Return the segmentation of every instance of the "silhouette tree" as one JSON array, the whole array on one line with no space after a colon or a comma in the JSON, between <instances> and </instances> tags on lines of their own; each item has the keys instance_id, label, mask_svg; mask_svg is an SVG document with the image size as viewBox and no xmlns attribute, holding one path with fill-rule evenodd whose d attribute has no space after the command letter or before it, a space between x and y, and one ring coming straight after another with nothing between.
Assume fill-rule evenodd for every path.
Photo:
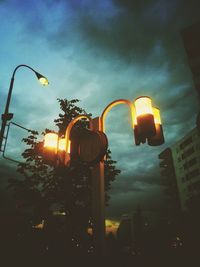
<instances>
[{"instance_id":1,"label":"silhouette tree","mask_svg":"<svg viewBox=\"0 0 200 267\"><path fill-rule=\"evenodd\" d=\"M22 140L29 147L21 154L26 162L18 164L18 170L22 175L23 179L10 179L9 184L14 190L17 210L27 218L36 224L44 220L46 232L48 236L61 231L65 234L65 240L68 236L68 245L75 242L75 245L80 243L84 240L88 240L87 231L88 225L91 220L91 166L80 161L72 161L69 167L63 166L52 166L47 163L40 152L43 142L39 140L39 134L35 131L30 131L30 135ZM85 110L76 105L80 100L76 100L58 99L61 111L58 117L54 121L59 130L59 136L63 136L68 125L75 117L82 114L86 114ZM110 150L108 150L105 162L105 195L106 205L108 205L109 197L109 191L112 182L120 172L116 167L116 161L112 160ZM62 227L55 222L55 217L51 214L56 211L66 215ZM88 126L88 122L83 120L76 123L74 127L77 131L81 131ZM51 130L46 128L43 135ZM91 116L91 114L86 115Z\"/></svg>"}]
</instances>

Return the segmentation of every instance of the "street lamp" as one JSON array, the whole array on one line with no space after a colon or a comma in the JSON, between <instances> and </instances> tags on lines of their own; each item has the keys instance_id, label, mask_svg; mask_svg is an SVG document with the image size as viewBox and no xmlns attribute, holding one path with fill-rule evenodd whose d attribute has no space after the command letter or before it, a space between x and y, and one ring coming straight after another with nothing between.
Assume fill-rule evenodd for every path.
<instances>
[{"instance_id":1,"label":"street lamp","mask_svg":"<svg viewBox=\"0 0 200 267\"><path fill-rule=\"evenodd\" d=\"M9 107L12 93L14 82L15 74L18 68L23 67L25 67L29 69L34 72L37 78L42 85L45 86L49 84L48 80L46 77L39 73L29 66L24 64L19 64L14 70L11 79L8 93L7 98L4 114L3 112L2 117L2 121L0 135L0 152L3 151L4 149L2 150L2 145L4 137L5 130L7 122L13 118L13 113L9 113Z\"/></svg>"},{"instance_id":2,"label":"street lamp","mask_svg":"<svg viewBox=\"0 0 200 267\"><path fill-rule=\"evenodd\" d=\"M138 97L133 104L131 101L123 99L116 100L112 102L105 108L100 117L97 117L93 119L85 115L80 115L78 116L70 122L66 129L64 145L65 149L64 158L59 157L59 139L58 135L54 135L54 145L52 142L50 146L45 145L44 149L48 155L48 149L52 150L52 144L54 151L53 159L57 153L58 164L62 164L66 166L70 164L70 156L73 152L69 149L70 135L71 131L76 122L83 118L89 120L89 128L90 132L97 133L97 132L102 134L97 141L93 142L93 146L97 146L100 144L100 149L95 152L100 155L98 162L94 163L91 169L92 179L92 193L93 215L93 235L96 248L102 256L105 251L105 217L104 172L104 158L107 148L107 138L105 134L105 120L108 112L115 106L121 104L127 105L130 111L131 121L132 127L134 131L135 144L139 145L146 142L150 145L155 146L163 144L164 140L159 109L152 107L152 102L150 98L146 96ZM93 157L89 153L94 153L94 149L91 149L91 143L88 138L86 143L88 146L88 151L85 151L86 157L82 157L82 159L88 159ZM78 154L81 150L81 140L79 140ZM44 145L47 143L49 132L45 137Z\"/></svg>"}]
</instances>

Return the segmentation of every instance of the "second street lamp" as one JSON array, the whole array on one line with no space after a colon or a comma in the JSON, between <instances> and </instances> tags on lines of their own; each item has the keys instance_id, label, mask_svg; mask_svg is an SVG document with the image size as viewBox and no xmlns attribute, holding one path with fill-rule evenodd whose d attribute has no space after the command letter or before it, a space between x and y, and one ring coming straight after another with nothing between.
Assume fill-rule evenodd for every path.
<instances>
[{"instance_id":1,"label":"second street lamp","mask_svg":"<svg viewBox=\"0 0 200 267\"><path fill-rule=\"evenodd\" d=\"M12 75L8 92L6 104L4 113L2 115L2 121L0 135L0 152L4 151L4 149L2 149L2 145L4 137L5 129L6 129L7 121L11 120L13 117L13 113L9 113L10 100L11 100L12 93L14 82L15 74L17 70L21 67L25 67L29 69L34 72L40 83L45 86L49 84L48 79L44 76L38 72L33 69L33 68L29 66L24 64L19 64L14 70Z\"/></svg>"},{"instance_id":2,"label":"second street lamp","mask_svg":"<svg viewBox=\"0 0 200 267\"><path fill-rule=\"evenodd\" d=\"M105 121L107 113L115 106L123 103L129 107L131 117L132 125L131 125L134 131L135 140L135 144L139 145L146 142L150 145L155 146L163 144L164 140L159 110L152 107L151 101L150 97L140 97L135 100L134 105L130 100L121 99L111 102L104 110L101 116L93 119L85 115L79 115L70 122L66 129L64 144L64 151L59 145L59 139L58 135L54 135L54 140L49 147L47 144L47 139L50 134L48 133L45 137L45 148L44 146L45 154L50 156L49 152L54 153L50 155L54 160L56 155L57 164L69 166L71 158L73 145L73 141L70 134L75 123L84 118L89 120L90 124L89 128L91 132L98 132L104 134L99 138L100 146L103 147L97 162L93 163L91 168L92 180L92 194L93 216L93 236L96 250L99 255L103 255L105 252L105 200L104 190L105 192L104 183L104 158L107 148L107 139L105 135ZM84 160L86 158L87 164L89 161L90 147L91 143L87 139L85 145L88 151L82 152L86 154L81 159ZM77 143L79 147L76 152L80 154L81 140ZM61 150L64 152L64 157L59 157Z\"/></svg>"}]
</instances>

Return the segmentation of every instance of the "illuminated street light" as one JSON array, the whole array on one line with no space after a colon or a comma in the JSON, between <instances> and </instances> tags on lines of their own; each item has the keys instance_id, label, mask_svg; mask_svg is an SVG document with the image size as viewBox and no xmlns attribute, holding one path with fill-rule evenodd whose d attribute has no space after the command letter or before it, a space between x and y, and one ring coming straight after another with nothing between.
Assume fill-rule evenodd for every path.
<instances>
[{"instance_id":1,"label":"illuminated street light","mask_svg":"<svg viewBox=\"0 0 200 267\"><path fill-rule=\"evenodd\" d=\"M47 133L45 136L44 143L44 147L55 149L57 153L58 143L58 134L54 133Z\"/></svg>"},{"instance_id":2,"label":"illuminated street light","mask_svg":"<svg viewBox=\"0 0 200 267\"><path fill-rule=\"evenodd\" d=\"M49 84L48 79L39 73L35 71L34 71L39 81L43 86L47 86Z\"/></svg>"},{"instance_id":3,"label":"illuminated street light","mask_svg":"<svg viewBox=\"0 0 200 267\"><path fill-rule=\"evenodd\" d=\"M33 71L37 77L40 83L45 86L49 84L49 83L46 77L39 73L29 66L24 64L19 64L14 70L11 79L8 93L7 98L4 114L3 112L2 117L2 121L0 135L0 152L2 152L5 150L3 149L2 151L2 145L4 137L5 130L7 123L7 121L11 120L13 117L13 113L9 113L9 107L12 93L14 82L15 74L18 68L23 67L25 67Z\"/></svg>"},{"instance_id":4,"label":"illuminated street light","mask_svg":"<svg viewBox=\"0 0 200 267\"><path fill-rule=\"evenodd\" d=\"M108 146L107 142L107 138L105 134L105 120L108 112L115 106L123 103L129 107L131 119L131 126L134 130L135 144L138 145L147 141L149 145L155 146L164 143L162 128L159 109L152 107L152 100L148 97L144 96L136 99L133 104L130 100L121 99L111 102L104 110L101 116L93 119L85 115L79 115L70 122L66 129L65 138L59 139L55 136L54 150L55 152L53 156L57 155L57 159L59 158L58 164L69 166L72 153L73 155L73 140L72 143L72 147L70 150L69 144L71 144L70 135L72 128L75 124L75 123L84 118L89 120L90 124L86 140L83 137L83 144L81 140L81 136L79 136L78 145L75 146L76 152L80 156L82 160L91 163L92 187L93 218L93 236L96 249L102 254L104 253L105 245L105 199L104 190L105 192L104 183L104 158ZM92 161L94 150L97 155L98 153L97 161ZM64 151L64 158L59 157L60 150ZM84 148L82 153L80 148ZM48 145L45 146L48 151ZM98 149L94 148L98 145ZM50 144L49 149L52 149ZM96 138L98 134L99 138Z\"/></svg>"},{"instance_id":5,"label":"illuminated street light","mask_svg":"<svg viewBox=\"0 0 200 267\"><path fill-rule=\"evenodd\" d=\"M156 131L155 127L153 109L152 105L151 101L152 102L150 98L145 96L146 97L140 97L138 98L134 101L136 116L138 131L138 133L141 137L143 139L147 138L156 134Z\"/></svg>"}]
</instances>

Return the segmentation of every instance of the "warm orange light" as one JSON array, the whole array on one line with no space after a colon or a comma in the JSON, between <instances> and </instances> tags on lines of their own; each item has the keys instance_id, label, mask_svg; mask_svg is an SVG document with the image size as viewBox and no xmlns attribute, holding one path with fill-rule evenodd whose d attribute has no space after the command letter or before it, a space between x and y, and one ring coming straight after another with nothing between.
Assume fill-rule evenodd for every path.
<instances>
[{"instance_id":1,"label":"warm orange light","mask_svg":"<svg viewBox=\"0 0 200 267\"><path fill-rule=\"evenodd\" d=\"M144 97L140 97L136 99L134 103L135 105L136 116L139 117L137 116L148 114L153 114L153 112L151 100L149 97L143 96Z\"/></svg>"},{"instance_id":2,"label":"warm orange light","mask_svg":"<svg viewBox=\"0 0 200 267\"><path fill-rule=\"evenodd\" d=\"M70 154L71 150L71 142L72 141L68 140L68 144L67 153Z\"/></svg>"},{"instance_id":3,"label":"warm orange light","mask_svg":"<svg viewBox=\"0 0 200 267\"><path fill-rule=\"evenodd\" d=\"M133 127L134 129L136 125L137 127L138 122L137 124L137 118L135 113L132 117L133 119Z\"/></svg>"},{"instance_id":4,"label":"warm orange light","mask_svg":"<svg viewBox=\"0 0 200 267\"><path fill-rule=\"evenodd\" d=\"M60 138L62 139L59 139L58 149L62 151L66 151L66 142L65 138Z\"/></svg>"},{"instance_id":5,"label":"warm orange light","mask_svg":"<svg viewBox=\"0 0 200 267\"><path fill-rule=\"evenodd\" d=\"M34 226L32 226L32 228L39 229L43 229L44 227L44 225L45 221L43 219L42 222Z\"/></svg>"},{"instance_id":6,"label":"warm orange light","mask_svg":"<svg viewBox=\"0 0 200 267\"><path fill-rule=\"evenodd\" d=\"M90 235L93 235L93 228L92 227L88 227L87 229L87 233Z\"/></svg>"},{"instance_id":7,"label":"warm orange light","mask_svg":"<svg viewBox=\"0 0 200 267\"><path fill-rule=\"evenodd\" d=\"M157 108L153 108L154 121L156 125L157 124L161 125L162 123L161 124L160 110Z\"/></svg>"},{"instance_id":8,"label":"warm orange light","mask_svg":"<svg viewBox=\"0 0 200 267\"><path fill-rule=\"evenodd\" d=\"M118 228L120 223L117 221L106 219L105 222L106 230L106 234L113 233L115 236L117 232L117 230Z\"/></svg>"},{"instance_id":9,"label":"warm orange light","mask_svg":"<svg viewBox=\"0 0 200 267\"><path fill-rule=\"evenodd\" d=\"M44 142L44 147L50 148L54 148L57 149L58 141L58 135L55 133L48 133L45 135Z\"/></svg>"}]
</instances>

